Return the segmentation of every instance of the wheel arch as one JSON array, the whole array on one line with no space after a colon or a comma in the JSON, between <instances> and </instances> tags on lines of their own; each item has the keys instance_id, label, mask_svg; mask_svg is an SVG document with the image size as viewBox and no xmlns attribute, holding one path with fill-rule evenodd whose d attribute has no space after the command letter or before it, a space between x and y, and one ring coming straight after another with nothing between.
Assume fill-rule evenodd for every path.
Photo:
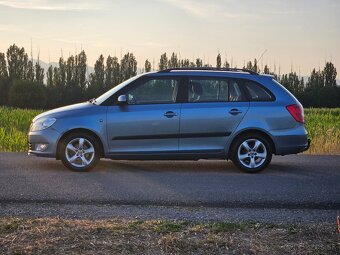
<instances>
[{"instance_id":1,"label":"wheel arch","mask_svg":"<svg viewBox=\"0 0 340 255\"><path fill-rule=\"evenodd\" d=\"M100 147L99 157L104 157L104 148L103 143L100 137L93 131L88 129L82 128L75 128L67 131L59 138L57 146L56 155L56 159L58 160L62 158L60 158L61 150L61 143L66 136L72 134L72 133L76 133L83 132L88 134L94 137L97 141Z\"/></svg>"},{"instance_id":2,"label":"wheel arch","mask_svg":"<svg viewBox=\"0 0 340 255\"><path fill-rule=\"evenodd\" d=\"M256 134L261 135L267 139L271 147L272 153L275 154L276 154L276 147L272 137L266 132L260 129L259 129L251 128L253 129L248 129L240 131L237 135L234 136L228 148L228 153L227 155L229 160L231 157L232 149L234 145L238 138L246 134Z\"/></svg>"}]
</instances>

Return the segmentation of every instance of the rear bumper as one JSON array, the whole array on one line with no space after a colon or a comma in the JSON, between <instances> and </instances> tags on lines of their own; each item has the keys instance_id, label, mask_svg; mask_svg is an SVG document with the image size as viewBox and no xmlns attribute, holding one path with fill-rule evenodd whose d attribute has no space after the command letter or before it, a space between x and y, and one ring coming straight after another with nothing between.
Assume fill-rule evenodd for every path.
<instances>
[{"instance_id":1,"label":"rear bumper","mask_svg":"<svg viewBox=\"0 0 340 255\"><path fill-rule=\"evenodd\" d=\"M305 151L309 149L310 147L311 141L312 140L308 138L308 142L307 140L308 143L304 150Z\"/></svg>"},{"instance_id":2,"label":"rear bumper","mask_svg":"<svg viewBox=\"0 0 340 255\"><path fill-rule=\"evenodd\" d=\"M280 155L295 154L300 153L309 149L311 141L308 137L307 133L306 135L291 135L281 136L275 137L276 153L274 154Z\"/></svg>"}]
</instances>

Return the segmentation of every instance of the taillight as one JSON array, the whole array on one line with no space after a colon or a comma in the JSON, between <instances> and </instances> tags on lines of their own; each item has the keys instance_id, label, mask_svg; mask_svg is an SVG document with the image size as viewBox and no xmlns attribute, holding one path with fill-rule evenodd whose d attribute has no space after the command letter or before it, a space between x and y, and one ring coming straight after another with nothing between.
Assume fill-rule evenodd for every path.
<instances>
[{"instance_id":1,"label":"taillight","mask_svg":"<svg viewBox=\"0 0 340 255\"><path fill-rule=\"evenodd\" d=\"M287 109L291 115L292 115L295 120L301 123L304 123L304 112L302 107L296 104L292 104L294 105L290 105L286 106Z\"/></svg>"}]
</instances>

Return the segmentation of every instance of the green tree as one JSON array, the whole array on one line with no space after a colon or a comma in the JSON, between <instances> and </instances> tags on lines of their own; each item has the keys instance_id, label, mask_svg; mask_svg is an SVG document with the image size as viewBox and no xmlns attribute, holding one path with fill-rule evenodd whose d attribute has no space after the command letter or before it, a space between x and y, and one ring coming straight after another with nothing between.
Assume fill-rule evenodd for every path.
<instances>
[{"instance_id":1,"label":"green tree","mask_svg":"<svg viewBox=\"0 0 340 255\"><path fill-rule=\"evenodd\" d=\"M221 57L220 53L218 53L216 61L216 66L217 68L221 68L222 64Z\"/></svg>"},{"instance_id":2,"label":"green tree","mask_svg":"<svg viewBox=\"0 0 340 255\"><path fill-rule=\"evenodd\" d=\"M150 72L151 70L151 63L147 58L144 65L145 67L145 72Z\"/></svg>"},{"instance_id":3,"label":"green tree","mask_svg":"<svg viewBox=\"0 0 340 255\"><path fill-rule=\"evenodd\" d=\"M104 60L104 56L102 55L100 55L94 66L94 72L90 74L90 81L87 96L89 98L97 97L98 96L102 93L104 92L105 71Z\"/></svg>"},{"instance_id":4,"label":"green tree","mask_svg":"<svg viewBox=\"0 0 340 255\"><path fill-rule=\"evenodd\" d=\"M183 68L189 68L190 66L190 60L188 59L182 59L180 62L180 66Z\"/></svg>"},{"instance_id":5,"label":"green tree","mask_svg":"<svg viewBox=\"0 0 340 255\"><path fill-rule=\"evenodd\" d=\"M111 86L113 85L114 86L118 85L121 81L121 76L120 71L121 73L120 66L117 56L113 57L112 67L113 71L113 84Z\"/></svg>"},{"instance_id":6,"label":"green tree","mask_svg":"<svg viewBox=\"0 0 340 255\"><path fill-rule=\"evenodd\" d=\"M254 65L252 62L253 61L248 61L246 67L246 69L251 70L255 72L259 72L259 70L257 64L257 60L255 57L254 61Z\"/></svg>"},{"instance_id":7,"label":"green tree","mask_svg":"<svg viewBox=\"0 0 340 255\"><path fill-rule=\"evenodd\" d=\"M8 77L7 67L5 55L4 53L0 53L0 105L5 105L7 104L7 100L9 85L10 83Z\"/></svg>"},{"instance_id":8,"label":"green tree","mask_svg":"<svg viewBox=\"0 0 340 255\"><path fill-rule=\"evenodd\" d=\"M35 70L33 64L33 63L30 59L27 64L27 66L25 74L25 80L27 80L33 82L35 77Z\"/></svg>"},{"instance_id":9,"label":"green tree","mask_svg":"<svg viewBox=\"0 0 340 255\"><path fill-rule=\"evenodd\" d=\"M39 59L37 63L36 61L35 68L35 79L34 81L38 83L43 84L44 82L44 69L40 66Z\"/></svg>"},{"instance_id":10,"label":"green tree","mask_svg":"<svg viewBox=\"0 0 340 255\"><path fill-rule=\"evenodd\" d=\"M168 59L166 53L165 53L161 55L159 64L159 68L160 72L162 70L164 70L168 68Z\"/></svg>"},{"instance_id":11,"label":"green tree","mask_svg":"<svg viewBox=\"0 0 340 255\"><path fill-rule=\"evenodd\" d=\"M6 55L7 57L8 66L8 70L9 78L12 80L17 79L21 79L22 81L25 77L25 75L28 59L28 57L26 53L24 48L20 48L14 44L8 48Z\"/></svg>"},{"instance_id":12,"label":"green tree","mask_svg":"<svg viewBox=\"0 0 340 255\"><path fill-rule=\"evenodd\" d=\"M253 71L258 72L260 71L258 67L257 59L255 58L254 60Z\"/></svg>"},{"instance_id":13,"label":"green tree","mask_svg":"<svg viewBox=\"0 0 340 255\"><path fill-rule=\"evenodd\" d=\"M248 61L246 67L246 69L250 70L254 70L253 69L252 61Z\"/></svg>"},{"instance_id":14,"label":"green tree","mask_svg":"<svg viewBox=\"0 0 340 255\"><path fill-rule=\"evenodd\" d=\"M176 54L173 52L170 59L169 58L168 64L168 68L177 68L179 67L179 63L178 59L177 54Z\"/></svg>"},{"instance_id":15,"label":"green tree","mask_svg":"<svg viewBox=\"0 0 340 255\"><path fill-rule=\"evenodd\" d=\"M203 67L203 63L202 59L198 58L196 60L196 67Z\"/></svg>"},{"instance_id":16,"label":"green tree","mask_svg":"<svg viewBox=\"0 0 340 255\"><path fill-rule=\"evenodd\" d=\"M100 55L94 66L94 78L93 82L97 85L101 93L103 91L104 87L105 71L104 60L104 56L102 55Z\"/></svg>"},{"instance_id":17,"label":"green tree","mask_svg":"<svg viewBox=\"0 0 340 255\"><path fill-rule=\"evenodd\" d=\"M46 102L46 88L43 84L29 81L25 80L14 80L12 85L9 91L8 100L9 105L15 107L26 108L41 109L45 108Z\"/></svg>"},{"instance_id":18,"label":"green tree","mask_svg":"<svg viewBox=\"0 0 340 255\"><path fill-rule=\"evenodd\" d=\"M59 106L63 105L63 97L65 93L66 79L66 67L65 63L61 57L59 60L59 67L55 67L54 66L52 74L53 72L52 80L53 88L52 90L52 86L49 86L49 95L51 95L50 92L53 93L53 98L54 98L53 102L55 106Z\"/></svg>"},{"instance_id":19,"label":"green tree","mask_svg":"<svg viewBox=\"0 0 340 255\"><path fill-rule=\"evenodd\" d=\"M51 64L47 70L46 75L46 79L47 85L48 87L53 86L53 68Z\"/></svg>"},{"instance_id":20,"label":"green tree","mask_svg":"<svg viewBox=\"0 0 340 255\"><path fill-rule=\"evenodd\" d=\"M6 60L5 55L4 53L0 53L0 79L6 79L8 78L8 74Z\"/></svg>"},{"instance_id":21,"label":"green tree","mask_svg":"<svg viewBox=\"0 0 340 255\"><path fill-rule=\"evenodd\" d=\"M83 93L84 93L86 88L87 82L86 74L87 70L87 58L86 54L84 50L83 50L77 55L76 70L77 68L76 77L76 85L78 85Z\"/></svg>"},{"instance_id":22,"label":"green tree","mask_svg":"<svg viewBox=\"0 0 340 255\"><path fill-rule=\"evenodd\" d=\"M58 106L59 106L60 99L59 94L58 88L55 86L54 81L54 69L52 65L50 65L47 70L46 73L46 84L47 82L46 91L47 98L46 107L49 108L54 108ZM57 66L55 69L56 69L58 73L58 69Z\"/></svg>"},{"instance_id":23,"label":"green tree","mask_svg":"<svg viewBox=\"0 0 340 255\"><path fill-rule=\"evenodd\" d=\"M306 86L315 90L316 90L323 87L324 85L324 78L322 72L320 70L318 71L315 70L315 67L312 71L307 83Z\"/></svg>"},{"instance_id":24,"label":"green tree","mask_svg":"<svg viewBox=\"0 0 340 255\"><path fill-rule=\"evenodd\" d=\"M121 71L122 81L124 81L136 75L137 73L137 62L133 54L128 52L128 53L124 55L121 61Z\"/></svg>"},{"instance_id":25,"label":"green tree","mask_svg":"<svg viewBox=\"0 0 340 255\"><path fill-rule=\"evenodd\" d=\"M83 83L83 89L80 85L80 67L79 63L80 63L79 55L74 56L72 55L68 57L65 66L65 62L61 59L60 63L59 72L60 84L57 88L60 96L61 101L60 101L62 105L65 105L83 101L85 92L85 86ZM63 78L66 77L65 86L63 83ZM86 72L86 62L85 63L85 74ZM86 56L84 60L86 60Z\"/></svg>"},{"instance_id":26,"label":"green tree","mask_svg":"<svg viewBox=\"0 0 340 255\"><path fill-rule=\"evenodd\" d=\"M105 90L113 85L113 77L114 73L113 66L114 58L109 55L106 61L105 74L105 83L104 81L105 86Z\"/></svg>"},{"instance_id":27,"label":"green tree","mask_svg":"<svg viewBox=\"0 0 340 255\"><path fill-rule=\"evenodd\" d=\"M3 78L1 79L0 80L0 105L7 105L8 103L8 93L10 86L10 80L7 78Z\"/></svg>"},{"instance_id":28,"label":"green tree","mask_svg":"<svg viewBox=\"0 0 340 255\"><path fill-rule=\"evenodd\" d=\"M63 57L60 57L59 60L59 66L57 74L58 76L58 83L53 83L61 89L59 90L63 90L66 85L67 79L67 66L66 61L64 61ZM68 73L70 80L72 77L72 67L71 67ZM70 81L69 82L70 84Z\"/></svg>"},{"instance_id":29,"label":"green tree","mask_svg":"<svg viewBox=\"0 0 340 255\"><path fill-rule=\"evenodd\" d=\"M332 62L327 62L325 66L323 71L324 81L325 86L330 87L334 87L338 84L336 84L337 71Z\"/></svg>"},{"instance_id":30,"label":"green tree","mask_svg":"<svg viewBox=\"0 0 340 255\"><path fill-rule=\"evenodd\" d=\"M263 70L264 74L270 74L270 71L268 66L266 65L265 64L264 71Z\"/></svg>"},{"instance_id":31,"label":"green tree","mask_svg":"<svg viewBox=\"0 0 340 255\"><path fill-rule=\"evenodd\" d=\"M59 91L62 91L61 80L60 69L58 67L54 67L53 70L53 85L60 88Z\"/></svg>"},{"instance_id":32,"label":"green tree","mask_svg":"<svg viewBox=\"0 0 340 255\"><path fill-rule=\"evenodd\" d=\"M223 65L224 68L230 68L230 63L226 60Z\"/></svg>"},{"instance_id":33,"label":"green tree","mask_svg":"<svg viewBox=\"0 0 340 255\"><path fill-rule=\"evenodd\" d=\"M67 86L71 86L73 85L75 80L74 78L75 70L74 72L75 63L75 59L73 55L72 55L67 59L66 68L66 84Z\"/></svg>"}]
</instances>

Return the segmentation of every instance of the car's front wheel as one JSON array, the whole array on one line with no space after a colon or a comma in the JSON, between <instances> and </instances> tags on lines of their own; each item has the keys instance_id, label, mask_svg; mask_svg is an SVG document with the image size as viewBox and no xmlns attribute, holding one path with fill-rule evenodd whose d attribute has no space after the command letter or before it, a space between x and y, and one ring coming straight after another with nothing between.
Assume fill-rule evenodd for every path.
<instances>
[{"instance_id":1,"label":"car's front wheel","mask_svg":"<svg viewBox=\"0 0 340 255\"><path fill-rule=\"evenodd\" d=\"M232 161L237 167L245 172L250 173L255 173L260 171L266 168L271 161L272 157L272 152L271 147L267 139L263 136L259 134L247 134L249 135L244 135L238 138L235 142L232 147Z\"/></svg>"},{"instance_id":2,"label":"car's front wheel","mask_svg":"<svg viewBox=\"0 0 340 255\"><path fill-rule=\"evenodd\" d=\"M96 140L92 136L85 133L75 133L65 137L61 142L60 156L63 163L66 167L74 171L82 172L87 171L91 169L96 165L99 160L99 146Z\"/></svg>"}]
</instances>

